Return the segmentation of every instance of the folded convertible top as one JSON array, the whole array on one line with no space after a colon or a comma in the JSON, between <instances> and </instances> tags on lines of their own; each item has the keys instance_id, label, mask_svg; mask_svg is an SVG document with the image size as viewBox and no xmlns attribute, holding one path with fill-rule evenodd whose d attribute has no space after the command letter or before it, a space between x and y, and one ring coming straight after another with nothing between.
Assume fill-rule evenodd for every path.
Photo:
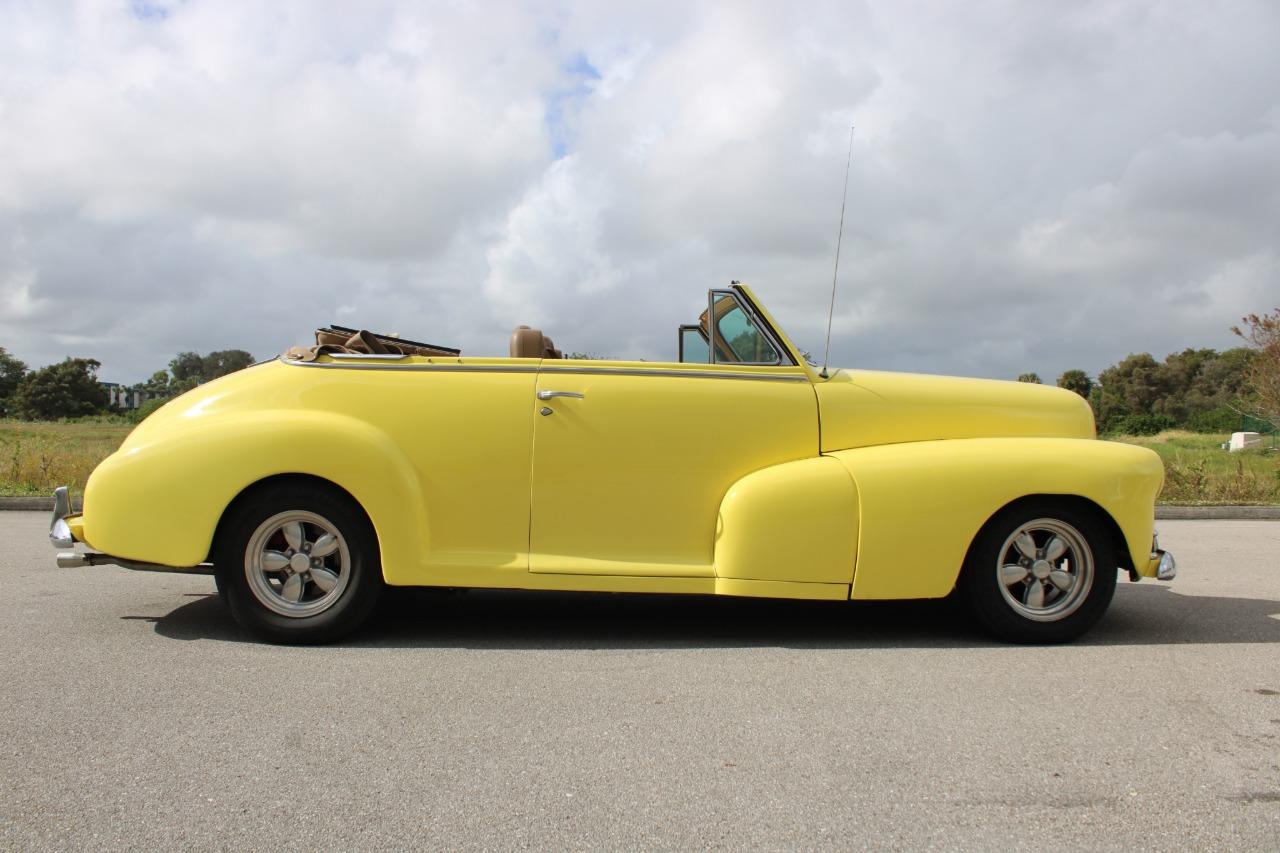
<instances>
[{"instance_id":1,"label":"folded convertible top","mask_svg":"<svg viewBox=\"0 0 1280 853\"><path fill-rule=\"evenodd\" d=\"M299 361L313 361L321 355L339 353L382 354L457 357L462 350L336 325L331 325L315 330L316 345L312 347L293 346L283 354L286 358Z\"/></svg>"}]
</instances>

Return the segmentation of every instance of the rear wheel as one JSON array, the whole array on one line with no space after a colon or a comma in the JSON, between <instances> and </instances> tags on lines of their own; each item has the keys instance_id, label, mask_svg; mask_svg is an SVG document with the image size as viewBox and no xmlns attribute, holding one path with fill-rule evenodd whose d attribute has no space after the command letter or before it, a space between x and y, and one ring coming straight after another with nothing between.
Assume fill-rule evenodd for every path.
<instances>
[{"instance_id":1,"label":"rear wheel","mask_svg":"<svg viewBox=\"0 0 1280 853\"><path fill-rule=\"evenodd\" d=\"M375 533L363 511L343 492L305 483L280 483L263 488L236 503L221 528L215 561L217 584L236 619L258 636L269 641L288 643L315 643L335 640L355 630L372 612L382 588L380 560Z\"/></svg>"},{"instance_id":2,"label":"rear wheel","mask_svg":"<svg viewBox=\"0 0 1280 853\"><path fill-rule=\"evenodd\" d=\"M1093 514L1073 506L1048 501L1022 504L1000 513L988 523L972 545L961 579L961 591L978 621L998 638L1020 643L1059 643L1075 639L1092 627L1104 614L1115 592L1117 569L1111 535Z\"/></svg>"}]
</instances>

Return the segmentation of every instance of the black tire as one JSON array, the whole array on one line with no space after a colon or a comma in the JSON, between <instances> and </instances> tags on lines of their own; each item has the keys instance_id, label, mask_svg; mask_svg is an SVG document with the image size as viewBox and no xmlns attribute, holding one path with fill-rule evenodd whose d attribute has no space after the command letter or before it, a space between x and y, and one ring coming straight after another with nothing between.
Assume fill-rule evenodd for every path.
<instances>
[{"instance_id":1,"label":"black tire","mask_svg":"<svg viewBox=\"0 0 1280 853\"><path fill-rule=\"evenodd\" d=\"M310 483L294 481L268 485L240 499L230 510L220 526L214 561L217 586L238 622L260 638L271 642L295 644L332 642L353 632L366 620L377 604L383 584L376 534L363 510L344 492Z\"/></svg>"},{"instance_id":2,"label":"black tire","mask_svg":"<svg viewBox=\"0 0 1280 853\"><path fill-rule=\"evenodd\" d=\"M228 597L228 591L227 587L223 582L216 568L213 577L215 592L223 606L229 606Z\"/></svg>"},{"instance_id":3,"label":"black tire","mask_svg":"<svg viewBox=\"0 0 1280 853\"><path fill-rule=\"evenodd\" d=\"M1045 644L1069 642L1084 634L1102 618L1114 595L1118 569L1115 546L1107 526L1093 512L1068 503L1047 500L1023 503L1006 509L989 521L972 544L960 580L960 592L979 624L999 639L1020 644Z\"/></svg>"}]
</instances>

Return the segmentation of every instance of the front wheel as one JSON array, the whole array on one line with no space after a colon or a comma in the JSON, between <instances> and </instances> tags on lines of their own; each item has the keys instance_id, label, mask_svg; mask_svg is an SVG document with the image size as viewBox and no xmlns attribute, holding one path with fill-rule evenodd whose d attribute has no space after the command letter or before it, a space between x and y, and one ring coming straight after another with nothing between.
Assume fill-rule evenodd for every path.
<instances>
[{"instance_id":1,"label":"front wheel","mask_svg":"<svg viewBox=\"0 0 1280 853\"><path fill-rule=\"evenodd\" d=\"M960 588L978 622L998 638L1017 643L1065 643L1082 635L1103 616L1115 592L1117 570L1111 536L1092 514L1051 502L1021 504L999 514L984 527L971 548L961 577Z\"/></svg>"},{"instance_id":2,"label":"front wheel","mask_svg":"<svg viewBox=\"0 0 1280 853\"><path fill-rule=\"evenodd\" d=\"M236 619L259 637L277 643L317 643L335 640L355 630L371 614L382 588L381 569L376 537L367 517L351 499L343 493L308 484L285 483L268 486L238 502L221 526L215 561L216 583Z\"/></svg>"}]
</instances>

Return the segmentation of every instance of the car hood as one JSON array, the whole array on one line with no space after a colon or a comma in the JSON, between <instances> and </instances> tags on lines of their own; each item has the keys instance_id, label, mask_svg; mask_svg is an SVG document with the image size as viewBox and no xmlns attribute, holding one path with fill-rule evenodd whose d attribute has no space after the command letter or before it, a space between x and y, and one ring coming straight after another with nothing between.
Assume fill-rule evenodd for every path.
<instances>
[{"instance_id":1,"label":"car hood","mask_svg":"<svg viewBox=\"0 0 1280 853\"><path fill-rule=\"evenodd\" d=\"M823 452L875 445L955 438L1003 437L1044 437L1095 438L1093 411L1082 397L1069 390L1029 383L859 370L840 370L816 386L821 415L821 448Z\"/></svg>"}]
</instances>

